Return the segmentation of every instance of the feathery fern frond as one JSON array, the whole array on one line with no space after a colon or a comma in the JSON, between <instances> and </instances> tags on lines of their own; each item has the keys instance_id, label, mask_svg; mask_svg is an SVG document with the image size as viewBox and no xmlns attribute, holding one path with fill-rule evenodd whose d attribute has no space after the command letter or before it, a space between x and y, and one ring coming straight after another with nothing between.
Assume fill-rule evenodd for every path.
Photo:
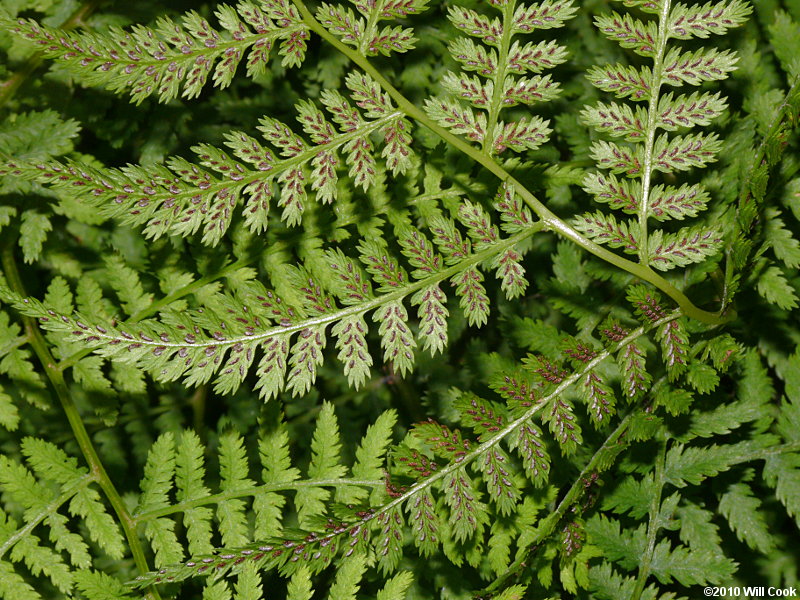
<instances>
[{"instance_id":1,"label":"feathery fern frond","mask_svg":"<svg viewBox=\"0 0 800 600\"><path fill-rule=\"evenodd\" d=\"M716 227L699 225L683 228L673 233L649 230L649 220L682 219L695 216L707 206L708 194L701 184L675 186L655 183L656 171L668 174L705 166L714 160L721 147L716 135L693 133L671 137L668 132L708 125L726 109L726 102L720 95L707 92L677 95L661 92L664 86L694 85L726 78L735 67L736 58L733 53L703 48L687 52L670 44L670 40L687 40L693 37L706 38L713 34L722 34L744 22L751 11L749 5L738 0L690 6L664 1L628 4L659 16L657 20L641 20L629 14L612 13L597 18L596 25L604 35L652 62L652 67L636 68L617 64L594 67L588 74L589 80L597 87L622 99L629 98L646 106L602 102L583 109L582 120L606 136L624 139L623 143L599 141L592 146L592 155L599 167L610 170L610 174L589 173L584 181L584 189L598 201L637 217L617 222L613 217L601 213L582 215L576 221L577 227L597 242L619 247L638 255L640 262L662 271L699 262L717 253L723 241ZM615 174L625 174L625 179L616 178Z\"/></svg>"},{"instance_id":2,"label":"feathery fern frond","mask_svg":"<svg viewBox=\"0 0 800 600\"><path fill-rule=\"evenodd\" d=\"M513 202L509 203L508 189L499 194L506 220L526 223L513 235L503 238L478 204L462 204L458 219L467 231L465 236L454 221L438 216L430 221L433 243L420 231L404 224L395 231L400 245L412 268L411 276L379 240L364 241L359 247L359 257L371 279L354 260L337 249L313 253L305 265L285 271L295 298L282 298L255 281L245 286L234 296L218 294L201 309L182 313L164 312L161 320L145 319L130 326L66 311L45 302L20 298L9 292L8 297L25 314L38 318L44 328L64 335L113 360L140 366L162 382L183 378L186 385L200 385L217 375L215 390L228 394L239 387L260 354L256 374L258 378L257 388L266 399L286 388L296 395L306 393L315 381L317 369L322 364L329 326L337 339L336 346L350 384L358 387L364 382L372 362L366 343L368 312L378 324L384 358L401 376L412 368L416 343L404 301L418 306L420 322L416 337L425 349L435 354L447 343L445 296L440 284L450 280L469 323L480 326L485 322L490 308L480 268L486 262L494 268L509 299L519 294L527 285L516 246L541 228Z\"/></svg>"},{"instance_id":3,"label":"feathery fern frond","mask_svg":"<svg viewBox=\"0 0 800 600\"><path fill-rule=\"evenodd\" d=\"M423 12L427 9L428 0L358 0L352 2L361 16L357 18L352 11L341 6L324 3L317 9L316 19L344 43L355 48L364 56L390 55L395 52L403 53L413 49L416 41L413 29L398 26L379 28L380 21L400 19Z\"/></svg>"},{"instance_id":4,"label":"feathery fern frond","mask_svg":"<svg viewBox=\"0 0 800 600\"><path fill-rule=\"evenodd\" d=\"M325 402L318 418L312 444L312 455L306 478L300 479L300 470L291 465L286 427L281 425L260 439L259 452L263 468L260 485L251 479L249 463L239 434L227 433L221 438L222 450L219 455L220 491L212 494L206 485L205 449L194 433L186 432L178 439L170 434L163 435L151 448L144 476L139 504L131 517L142 525L156 555L156 565L162 571L136 581L138 587L151 580L157 583L181 580L195 574L220 574L233 570L240 572L240 584L250 568L281 565L284 574L305 577L327 566L340 550L335 540L362 514L352 505L362 506L369 496L376 503L385 497L383 476L385 455L396 416L393 411L382 413L368 430L356 452L356 460L350 477L339 456L340 442L338 423L331 404ZM284 519L287 509L287 491L295 494L293 505L305 534L285 527ZM254 530L248 523L246 516L251 509L256 515ZM222 541L224 549L217 551L212 545L212 537ZM191 558L176 571L173 564L184 561L185 551ZM185 531L185 539L176 532L181 521ZM331 488L335 489L335 503L331 502ZM253 535L263 541L253 545Z\"/></svg>"},{"instance_id":5,"label":"feathery fern frond","mask_svg":"<svg viewBox=\"0 0 800 600\"><path fill-rule=\"evenodd\" d=\"M543 29L559 28L574 15L576 8L567 0L549 0L532 5L519 4L514 0L490 1L493 7L502 13L501 18L492 18L470 9L454 6L449 9L449 19L456 28L470 36L459 38L448 47L451 54L467 73L448 72L441 84L451 97L428 99L425 111L440 125L481 145L483 151L490 155L498 155L509 149L517 152L537 148L546 141L551 132L546 121L538 117L524 118L506 123L499 118L503 109L519 105L530 105L555 99L559 92L559 85L548 75L538 75L566 61L567 49L553 41L522 43L514 37ZM478 38L479 43L470 38Z\"/></svg>"},{"instance_id":6,"label":"feathery fern frond","mask_svg":"<svg viewBox=\"0 0 800 600\"><path fill-rule=\"evenodd\" d=\"M154 94L161 103L178 97L193 98L198 96L210 77L215 87L225 88L230 84L241 61L247 56L247 74L253 76L266 71L272 46L278 44L283 66L298 66L303 62L310 34L296 8L289 0L269 0L256 3L246 0L233 7L221 5L215 13L221 30L217 30L197 12L191 11L182 16L180 22L161 16L153 27L135 26L129 31L113 28L106 32L67 32L51 28L29 19L13 20L6 18L1 21L4 28L37 45L46 57L61 60L70 72L89 85L100 86L116 92L127 92L137 104Z\"/></svg>"},{"instance_id":7,"label":"feathery fern frond","mask_svg":"<svg viewBox=\"0 0 800 600\"><path fill-rule=\"evenodd\" d=\"M4 507L0 507L0 568L4 573L2 588L6 597L41 599L40 594L15 572L14 563L24 564L30 574L46 578L52 586L65 595L70 594L76 583L76 572L91 567L96 546L107 558L120 559L125 555L125 545L118 526L105 507L95 486L96 478L55 445L40 439L28 437L22 440L22 449L27 465L5 456L0 457L0 488L3 492ZM70 521L77 517L85 526L76 531ZM47 540L40 537L39 531L47 531Z\"/></svg>"},{"instance_id":8,"label":"feathery fern frond","mask_svg":"<svg viewBox=\"0 0 800 600\"><path fill-rule=\"evenodd\" d=\"M324 92L321 99L336 126L309 100L297 105L298 121L310 139L310 144L282 122L268 117L261 119L259 128L263 138L284 158L279 158L258 140L243 132L230 132L225 136L233 157L220 149L204 144L192 148L199 159L199 166L178 157L170 159L166 165L125 167L121 169L102 169L76 162L34 162L11 160L0 170L0 174L33 179L60 190L84 189L83 201L124 223L143 226L146 237L157 238L167 234L188 236L203 230L203 244L216 245L227 232L237 207L243 201L245 224L256 234L268 228L270 202L278 189L277 205L283 209L281 218L290 225L300 224L310 187L320 202L328 203L336 200L341 152L354 184L367 189L376 182L376 160L372 134L380 134L385 142L382 154L387 166L395 173L402 173L408 168L411 158L409 123L370 77L354 72L346 79L351 99L364 113L355 108L347 98L335 90Z\"/></svg>"}]
</instances>

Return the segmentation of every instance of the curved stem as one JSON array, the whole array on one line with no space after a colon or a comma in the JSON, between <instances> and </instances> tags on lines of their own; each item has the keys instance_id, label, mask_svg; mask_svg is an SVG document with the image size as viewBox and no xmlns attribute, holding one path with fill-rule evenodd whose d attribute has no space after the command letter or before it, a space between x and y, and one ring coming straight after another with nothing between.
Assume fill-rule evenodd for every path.
<instances>
[{"instance_id":1,"label":"curved stem","mask_svg":"<svg viewBox=\"0 0 800 600\"><path fill-rule=\"evenodd\" d=\"M540 218L547 228L568 239L595 256L618 267L655 286L675 301L685 315L708 324L719 324L727 321L730 317L704 310L694 305L684 294L647 266L630 261L589 240L553 213L503 167L488 155L440 126L392 85L370 61L356 51L343 44L315 19L302 0L291 0L300 12L307 26L373 78L390 96L404 113L429 129L449 144L467 155L502 181L512 184L519 195Z\"/></svg>"},{"instance_id":2,"label":"curved stem","mask_svg":"<svg viewBox=\"0 0 800 600\"><path fill-rule=\"evenodd\" d=\"M135 523L116 488L109 477L85 427L78 409L73 400L62 373L56 366L56 362L50 351L47 343L33 318L23 316L22 319L32 347L43 367L46 375L52 386L66 416L80 450L89 467L90 473L102 490L114 510L127 541L137 568L141 573L146 573L149 569L143 547L136 532ZM18 295L27 296L13 254L13 247L9 241L2 251L2 265L9 285ZM152 600L161 600L157 588L150 586L147 596Z\"/></svg>"}]
</instances>

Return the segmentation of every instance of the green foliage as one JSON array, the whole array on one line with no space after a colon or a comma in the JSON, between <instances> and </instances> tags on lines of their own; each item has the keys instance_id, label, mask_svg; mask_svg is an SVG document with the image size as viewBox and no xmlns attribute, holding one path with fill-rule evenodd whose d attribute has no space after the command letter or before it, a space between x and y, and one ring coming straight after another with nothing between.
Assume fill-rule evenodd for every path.
<instances>
[{"instance_id":1,"label":"green foliage","mask_svg":"<svg viewBox=\"0 0 800 600\"><path fill-rule=\"evenodd\" d=\"M292 600L596 598L600 600L693 597L706 585L796 587L800 517L800 281L799 24L793 3L523 0L347 0L307 3L295 0L114 5L68 0L13 0L0 13L0 599Z\"/></svg>"}]
</instances>

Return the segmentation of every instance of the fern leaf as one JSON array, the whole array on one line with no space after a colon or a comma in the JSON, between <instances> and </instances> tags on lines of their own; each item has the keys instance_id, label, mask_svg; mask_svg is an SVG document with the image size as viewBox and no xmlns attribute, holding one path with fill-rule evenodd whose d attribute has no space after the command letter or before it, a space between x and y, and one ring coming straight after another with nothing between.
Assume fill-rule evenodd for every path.
<instances>
[{"instance_id":1,"label":"fern leaf","mask_svg":"<svg viewBox=\"0 0 800 600\"><path fill-rule=\"evenodd\" d=\"M235 588L235 600L260 600L262 597L262 587L260 574L250 562L240 573Z\"/></svg>"},{"instance_id":2,"label":"fern leaf","mask_svg":"<svg viewBox=\"0 0 800 600\"><path fill-rule=\"evenodd\" d=\"M22 212L21 219L19 244L22 249L25 262L30 263L39 258L44 243L47 238L48 233L53 229L52 224L48 216L32 209Z\"/></svg>"},{"instance_id":3,"label":"fern leaf","mask_svg":"<svg viewBox=\"0 0 800 600\"><path fill-rule=\"evenodd\" d=\"M335 579L328 596L329 600L356 600L356 596L362 579L366 570L366 561L364 555L356 554L343 561L337 572Z\"/></svg>"},{"instance_id":4,"label":"fern leaf","mask_svg":"<svg viewBox=\"0 0 800 600\"><path fill-rule=\"evenodd\" d=\"M796 269L800 264L800 243L785 226L784 222L780 217L781 213L773 209L769 209L765 212L768 219L765 235L767 242L772 248L776 257L780 260L790 269Z\"/></svg>"},{"instance_id":5,"label":"fern leaf","mask_svg":"<svg viewBox=\"0 0 800 600\"><path fill-rule=\"evenodd\" d=\"M785 310L790 310L798 306L799 302L797 292L789 283L780 267L774 265L769 267L760 275L757 285L757 290L759 294L770 303L774 304Z\"/></svg>"},{"instance_id":6,"label":"fern leaf","mask_svg":"<svg viewBox=\"0 0 800 600\"><path fill-rule=\"evenodd\" d=\"M379 557L379 566L382 571L387 572L391 572L395 570L402 557L403 528L405 524L400 506L395 507L387 511L382 512L377 518L377 523L380 528L375 543L376 550Z\"/></svg>"},{"instance_id":7,"label":"fern leaf","mask_svg":"<svg viewBox=\"0 0 800 600\"><path fill-rule=\"evenodd\" d=\"M342 320L333 327L332 332L337 339L336 346L339 351L338 358L344 367L344 373L348 379L348 383L356 389L360 388L368 378L373 361L368 349L365 337L367 330L367 326L362 315L356 315Z\"/></svg>"},{"instance_id":8,"label":"fern leaf","mask_svg":"<svg viewBox=\"0 0 800 600\"><path fill-rule=\"evenodd\" d=\"M495 447L489 449L478 464L478 468L481 470L483 478L486 483L490 499L497 504L500 514L509 515L516 512L516 505L520 498L521 493L511 466L511 462L507 454L501 448Z\"/></svg>"},{"instance_id":9,"label":"fern leaf","mask_svg":"<svg viewBox=\"0 0 800 600\"><path fill-rule=\"evenodd\" d=\"M427 9L427 0L415 0L411 2L355 2L355 7L363 17L356 18L352 11L339 6L324 4L318 9L316 17L329 31L338 37L346 44L354 47L362 54L368 56L384 55L388 56L395 52L403 53L413 49L416 39L413 34L413 29L396 26L379 29L379 23L383 20L403 18L423 12Z\"/></svg>"},{"instance_id":10,"label":"fern leaf","mask_svg":"<svg viewBox=\"0 0 800 600\"><path fill-rule=\"evenodd\" d=\"M636 101L644 101L650 97L652 74L648 67L643 67L641 71L633 67L618 65L607 65L603 67L593 67L587 72L587 77L592 84L602 91L614 93L617 98L623 99L629 97Z\"/></svg>"},{"instance_id":11,"label":"fern leaf","mask_svg":"<svg viewBox=\"0 0 800 600\"><path fill-rule=\"evenodd\" d=\"M492 18L470 9L457 6L450 7L448 17L455 27L469 36L480 39L488 48L468 38L457 38L449 47L451 55L468 71L474 71L476 75L446 73L441 85L456 101L449 98L427 100L425 108L428 115L444 127L481 145L486 153L500 155L508 149L518 152L537 148L546 141L551 131L544 120L537 117L504 123L499 118L502 109L520 104L529 105L554 99L560 94L559 85L548 75L537 74L564 61L567 51L553 42L523 43L512 38L520 34L528 34L539 29L559 28L574 15L575 9L569 1L544 2L532 5L519 4L514 0L493 6L502 12L502 19ZM460 106L459 102L466 102L477 110ZM537 73L530 78L527 73Z\"/></svg>"},{"instance_id":12,"label":"fern leaf","mask_svg":"<svg viewBox=\"0 0 800 600\"><path fill-rule=\"evenodd\" d=\"M20 575L15 570L13 565L5 561L0 561L0 593L5 598L17 598L20 600L41 600L42 596L38 594L30 584Z\"/></svg>"},{"instance_id":13,"label":"fern leaf","mask_svg":"<svg viewBox=\"0 0 800 600\"><path fill-rule=\"evenodd\" d=\"M599 212L581 215L573 221L573 226L579 231L595 242L608 244L611 248L623 248L627 253L635 254L639 247L637 224L632 221L624 221L618 222L613 215L607 215Z\"/></svg>"},{"instance_id":14,"label":"fern leaf","mask_svg":"<svg viewBox=\"0 0 800 600\"><path fill-rule=\"evenodd\" d=\"M706 191L699 185L688 185L684 184L678 188L671 186L656 185L652 189L650 205L650 214L659 221L670 219L682 219L695 216L705 210L709 197Z\"/></svg>"},{"instance_id":15,"label":"fern leaf","mask_svg":"<svg viewBox=\"0 0 800 600\"><path fill-rule=\"evenodd\" d=\"M142 512L166 507L170 505L169 493L172 488L172 482L176 464L176 452L174 436L168 432L160 436L150 449L141 486L142 491L137 512ZM155 552L157 566L163 566L180 562L183 557L183 551L174 530L175 522L166 518L157 518L147 522L145 529L145 536L150 540Z\"/></svg>"},{"instance_id":16,"label":"fern leaf","mask_svg":"<svg viewBox=\"0 0 800 600\"><path fill-rule=\"evenodd\" d=\"M406 509L412 529L414 543L423 556L430 556L439 546L439 522L433 497L430 490L426 489L408 500L406 504Z\"/></svg>"},{"instance_id":17,"label":"fern leaf","mask_svg":"<svg viewBox=\"0 0 800 600\"><path fill-rule=\"evenodd\" d=\"M308 478L319 480L334 480L344 477L346 473L346 468L340 464L340 455L339 426L331 404L325 402L319 415L311 446L312 450L312 458L308 470ZM301 525L307 524L312 516L322 514L325 510L325 504L330 496L330 491L317 487L300 488L297 493L297 503L299 507L299 517Z\"/></svg>"},{"instance_id":18,"label":"fern leaf","mask_svg":"<svg viewBox=\"0 0 800 600\"><path fill-rule=\"evenodd\" d=\"M80 485L82 479L86 477L88 471L77 466L77 462L55 446L36 438L23 439L22 450L33 470L44 478L57 482L65 489L75 487L77 491L70 501L69 507L72 514L82 518L92 539L113 558L123 558L125 545L122 536L117 525L100 500L100 496L93 487ZM81 556L86 552L83 548L77 551ZM65 542L70 537L67 533L64 537ZM72 561L77 561L74 555Z\"/></svg>"},{"instance_id":19,"label":"fern leaf","mask_svg":"<svg viewBox=\"0 0 800 600\"><path fill-rule=\"evenodd\" d=\"M633 108L628 106L615 103L605 104L599 103L594 106L585 108L582 113L582 120L599 131L615 137L621 137L628 141L642 139L645 134L645 125L647 117L646 111L640 107ZM591 174L586 176L594 178L599 178L598 174Z\"/></svg>"},{"instance_id":20,"label":"fern leaf","mask_svg":"<svg viewBox=\"0 0 800 600\"><path fill-rule=\"evenodd\" d=\"M775 488L776 497L785 506L787 513L797 521L800 517L800 503L797 498L800 490L800 460L796 454L782 456L774 456L766 459L764 469L764 477L768 485Z\"/></svg>"},{"instance_id":21,"label":"fern leaf","mask_svg":"<svg viewBox=\"0 0 800 600\"><path fill-rule=\"evenodd\" d=\"M732 484L720 498L719 509L721 513L727 520L731 528L740 540L746 542L749 547L762 553L767 554L772 548L774 543L770 535L761 510L761 501L753 496L751 488L746 484Z\"/></svg>"},{"instance_id":22,"label":"fern leaf","mask_svg":"<svg viewBox=\"0 0 800 600\"><path fill-rule=\"evenodd\" d=\"M716 135L712 134L707 136L700 134L696 135L680 136L669 139L664 135L656 139L654 147L654 169L667 173L682 170L687 170L693 167L703 167L708 163L715 160L715 156L721 147Z\"/></svg>"},{"instance_id":23,"label":"fern leaf","mask_svg":"<svg viewBox=\"0 0 800 600\"><path fill-rule=\"evenodd\" d=\"M499 190L495 198L494 208L499 212L502 222L501 227L507 234L514 234L525 229L533 223L533 218L529 210L524 204L515 192L513 185L505 183Z\"/></svg>"},{"instance_id":24,"label":"fern leaf","mask_svg":"<svg viewBox=\"0 0 800 600\"><path fill-rule=\"evenodd\" d=\"M44 574L62 593L69 593L73 584L70 570L62 557L61 551L67 551L73 564L77 566L88 567L91 563L87 545L79 535L72 532L67 528L68 519L56 511L58 504L53 509L50 504L56 501L55 492L48 486L36 479L26 467L3 456L0 459L0 484L6 493L22 506L31 517L39 512L44 514L44 521L49 528L51 541L54 545L55 549L43 544L37 536L30 534L23 536L13 545L9 556L12 563L24 562L30 572L34 575ZM0 525L5 530L2 537L8 539L16 528L16 522L6 516L5 512L0 511ZM27 593L24 586L12 579L12 585L21 591Z\"/></svg>"},{"instance_id":25,"label":"fern leaf","mask_svg":"<svg viewBox=\"0 0 800 600\"><path fill-rule=\"evenodd\" d=\"M677 445L668 451L665 469L665 477L667 481L679 488L689 484L697 485L705 478L727 470L737 462L738 453L744 451L749 445L744 441L741 448L736 445L718 446L714 445L705 448Z\"/></svg>"},{"instance_id":26,"label":"fern leaf","mask_svg":"<svg viewBox=\"0 0 800 600\"><path fill-rule=\"evenodd\" d=\"M735 565L734 561L718 554L708 553L703 554L690 552L688 548L680 546L671 549L668 540L663 540L656 545L653 555L652 568L654 576L664 583L670 583L673 579L685 586L700 585L705 585L709 583L722 583L735 572Z\"/></svg>"},{"instance_id":27,"label":"fern leaf","mask_svg":"<svg viewBox=\"0 0 800 600\"><path fill-rule=\"evenodd\" d=\"M617 42L624 48L633 49L636 53L646 57L651 57L655 54L656 41L658 36L656 24L651 21L647 22L632 18L630 14L621 15L615 12L595 18L595 24L606 37Z\"/></svg>"},{"instance_id":28,"label":"fern leaf","mask_svg":"<svg viewBox=\"0 0 800 600\"><path fill-rule=\"evenodd\" d=\"M445 501L450 510L449 523L456 541L464 541L476 535L478 531L482 529L485 523L485 509L479 498L478 493L465 469L458 469L451 474L445 477L443 484Z\"/></svg>"},{"instance_id":29,"label":"fern leaf","mask_svg":"<svg viewBox=\"0 0 800 600\"><path fill-rule=\"evenodd\" d=\"M378 480L382 478L384 472L383 467L385 456L391 440L392 431L397 419L396 411L390 410L382 413L374 423L368 427L367 432L361 441L356 451L356 461L352 469L353 478L368 480Z\"/></svg>"},{"instance_id":30,"label":"fern leaf","mask_svg":"<svg viewBox=\"0 0 800 600\"><path fill-rule=\"evenodd\" d=\"M715 94L695 92L689 95L680 95L675 98L671 92L660 97L658 111L658 126L667 131L674 131L682 127L706 126L723 114L727 107L726 103L719 93Z\"/></svg>"},{"instance_id":31,"label":"fern leaf","mask_svg":"<svg viewBox=\"0 0 800 600\"><path fill-rule=\"evenodd\" d=\"M287 587L287 600L311 600L312 594L311 574L307 567L303 565L294 573Z\"/></svg>"},{"instance_id":32,"label":"fern leaf","mask_svg":"<svg viewBox=\"0 0 800 600\"><path fill-rule=\"evenodd\" d=\"M127 600L131 598L129 591L125 586L116 579L102 572L87 570L83 570L75 573L75 587L85 596L87 600Z\"/></svg>"},{"instance_id":33,"label":"fern leaf","mask_svg":"<svg viewBox=\"0 0 800 600\"><path fill-rule=\"evenodd\" d=\"M215 30L209 22L194 11L184 14L179 22L163 16L152 27L136 26L129 31L113 28L106 32L79 33L59 31L30 20L21 19L15 22L4 18L4 28L37 45L47 57L59 59L74 74L90 85L101 86L113 91L129 93L136 104L155 94L162 103L179 96L192 99L198 96L211 76L214 87L228 87L239 63L248 54L247 65L248 75L264 72L272 45L278 43L283 66L297 66L303 62L309 32L297 10L288 0L271 0L260 5L248 1L240 2L235 8L224 6L215 13L223 31Z\"/></svg>"},{"instance_id":34,"label":"fern leaf","mask_svg":"<svg viewBox=\"0 0 800 600\"><path fill-rule=\"evenodd\" d=\"M366 188L374 184L376 167L371 134L378 131L384 140L382 156L392 172L400 175L411 165L410 132L412 127L372 79L363 74L353 73L346 80L353 100L364 112L366 120L338 92L323 93L322 100L339 126L338 132L310 102L300 102L297 107L299 121L311 140L310 145L282 122L268 117L262 118L259 128L265 140L280 152L282 159L245 132L230 132L224 137L234 156L203 143L192 148L199 161L198 165L181 158L172 158L166 164L149 167L131 166L120 169L99 168L81 163L53 163L10 161L0 171L40 181L61 189L73 189L77 185L92 191L83 201L128 224L143 225L146 236L156 238L169 234L189 236L203 229L203 243L217 245L230 227L235 207L243 202L246 223L254 233L265 229L270 200L276 187L280 190L276 203L283 209L281 218L290 225L300 224L308 197L308 178L302 166L311 166L310 186L322 203L336 200L338 152L345 152L354 182ZM25 247L30 257L37 256L49 224L44 216L30 211Z\"/></svg>"},{"instance_id":35,"label":"fern leaf","mask_svg":"<svg viewBox=\"0 0 800 600\"><path fill-rule=\"evenodd\" d=\"M733 0L729 2L708 3L704 5L688 6L680 4L670 15L668 26L671 36L680 39L689 39L693 36L701 38L706 38L713 34L722 35L727 33L728 29L737 27L744 23L752 11L750 5L739 0Z\"/></svg>"},{"instance_id":36,"label":"fern leaf","mask_svg":"<svg viewBox=\"0 0 800 600\"><path fill-rule=\"evenodd\" d=\"M220 487L223 492L231 492L243 489L252 488L255 484L248 476L249 469L246 454L241 437L233 433L228 433L220 437ZM247 517L243 500L236 498L221 500L217 506L217 516L224 547L240 547L246 545L249 541Z\"/></svg>"},{"instance_id":37,"label":"fern leaf","mask_svg":"<svg viewBox=\"0 0 800 600\"><path fill-rule=\"evenodd\" d=\"M300 478L300 473L299 469L292 467L288 447L288 436L286 428L282 427L262 438L259 445L259 454L263 467L261 479L266 484L290 483ZM258 517L255 528L255 534L258 539L267 539L281 534L283 510L287 500L283 495L273 492L266 492L255 495L253 507Z\"/></svg>"},{"instance_id":38,"label":"fern leaf","mask_svg":"<svg viewBox=\"0 0 800 600\"><path fill-rule=\"evenodd\" d=\"M402 571L387 581L381 590L377 594L377 600L402 600L406 598L407 591L411 586L413 582L413 575L408 571Z\"/></svg>"},{"instance_id":39,"label":"fern leaf","mask_svg":"<svg viewBox=\"0 0 800 600\"><path fill-rule=\"evenodd\" d=\"M664 234L660 231L655 231L648 240L649 248L649 259L652 266L660 270L668 270L678 266L685 266L689 264L702 261L711 256L717 254L722 244L722 240L717 229L701 226L683 228L675 233Z\"/></svg>"}]
</instances>

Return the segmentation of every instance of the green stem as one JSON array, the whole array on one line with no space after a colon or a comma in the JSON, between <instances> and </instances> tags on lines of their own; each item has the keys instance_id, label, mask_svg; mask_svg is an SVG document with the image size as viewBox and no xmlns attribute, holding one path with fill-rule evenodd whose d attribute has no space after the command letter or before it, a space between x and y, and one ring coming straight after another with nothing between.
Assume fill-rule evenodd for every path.
<instances>
[{"instance_id":1,"label":"green stem","mask_svg":"<svg viewBox=\"0 0 800 600\"><path fill-rule=\"evenodd\" d=\"M579 501L587 489L586 483L594 473L610 468L607 455L616 454L628 427L629 422L637 411L631 411L622 419L600 448L596 451L562 499L555 511L551 513L538 525L534 538L530 541L527 551L508 567L505 573L479 594L484 596L495 594L507 587L509 581L517 577L526 566L530 556L550 535L569 509Z\"/></svg>"},{"instance_id":2,"label":"green stem","mask_svg":"<svg viewBox=\"0 0 800 600\"><path fill-rule=\"evenodd\" d=\"M639 206L639 262L645 265L649 263L648 244L648 221L650 209L650 197L653 169L653 151L657 127L659 94L662 76L664 56L668 39L667 24L670 10L671 0L664 0L659 17L657 46L655 51L652 75L650 83L650 96L648 106L648 117L642 169L642 188Z\"/></svg>"},{"instance_id":3,"label":"green stem","mask_svg":"<svg viewBox=\"0 0 800 600\"><path fill-rule=\"evenodd\" d=\"M403 113L423 125L445 141L468 156L504 182L511 184L526 203L540 218L547 228L568 239L595 256L652 284L674 300L685 315L708 324L719 324L730 320L728 316L703 310L696 306L680 291L646 265L636 263L626 259L587 239L548 209L521 183L491 157L440 126L395 88L370 61L356 51L342 43L315 19L302 0L292 0L302 16L307 26L373 78L391 97Z\"/></svg>"},{"instance_id":4,"label":"green stem","mask_svg":"<svg viewBox=\"0 0 800 600\"><path fill-rule=\"evenodd\" d=\"M660 518L662 493L665 482L664 473L665 469L667 440L663 439L661 443L655 464L654 481L654 491L650 506L646 548L639 563L639 570L635 587L630 600L639 600L643 592L650 573L658 533L661 527Z\"/></svg>"},{"instance_id":5,"label":"green stem","mask_svg":"<svg viewBox=\"0 0 800 600\"><path fill-rule=\"evenodd\" d=\"M493 84L493 93L487 117L487 126L482 145L483 152L488 155L492 154L494 138L500 111L503 107L502 102L504 94L504 85L508 61L508 54L511 43L513 18L516 2L508 1L503 8L503 33L498 51L498 68L491 76Z\"/></svg>"},{"instance_id":6,"label":"green stem","mask_svg":"<svg viewBox=\"0 0 800 600\"><path fill-rule=\"evenodd\" d=\"M47 343L33 318L22 317L23 323L33 349L44 369L45 373L53 388L60 402L81 452L89 467L91 476L95 479L107 498L117 516L119 522L127 541L138 570L143 574L149 571L146 557L135 528L135 524L122 499L108 475L85 427L77 407L74 402L62 373L57 367ZM27 295L15 262L12 243L8 242L2 252L2 263L6 278L11 288L23 297ZM155 587L150 587L147 596L152 600L160 600L160 595Z\"/></svg>"}]
</instances>

